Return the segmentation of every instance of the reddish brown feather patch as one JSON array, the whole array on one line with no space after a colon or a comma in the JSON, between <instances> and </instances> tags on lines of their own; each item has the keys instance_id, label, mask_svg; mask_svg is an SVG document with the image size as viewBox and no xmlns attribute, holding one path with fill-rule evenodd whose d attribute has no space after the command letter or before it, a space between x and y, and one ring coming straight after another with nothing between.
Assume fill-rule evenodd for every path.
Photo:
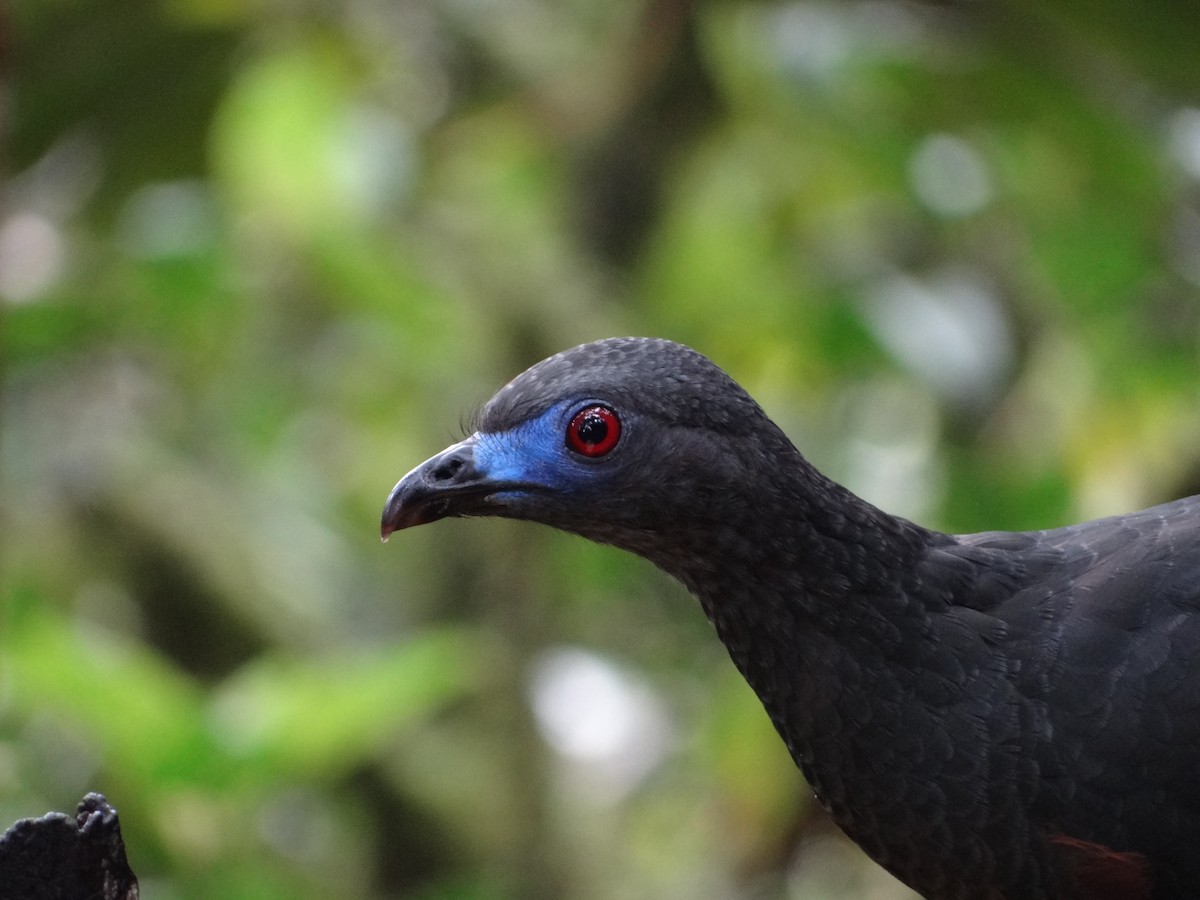
<instances>
[{"instance_id":1,"label":"reddish brown feather patch","mask_svg":"<svg viewBox=\"0 0 1200 900\"><path fill-rule=\"evenodd\" d=\"M1152 877L1148 860L1143 854L1132 852L1119 852L1100 844L1084 841L1064 835L1055 835L1051 840L1067 873L1067 881L1072 887L1072 896L1094 900L1150 900L1152 892Z\"/></svg>"}]
</instances>

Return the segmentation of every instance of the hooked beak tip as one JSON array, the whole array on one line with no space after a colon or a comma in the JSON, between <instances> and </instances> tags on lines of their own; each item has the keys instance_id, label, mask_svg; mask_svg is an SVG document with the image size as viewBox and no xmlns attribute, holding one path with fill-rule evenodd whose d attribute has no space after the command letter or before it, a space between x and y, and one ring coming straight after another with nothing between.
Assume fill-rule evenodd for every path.
<instances>
[{"instance_id":1,"label":"hooked beak tip","mask_svg":"<svg viewBox=\"0 0 1200 900\"><path fill-rule=\"evenodd\" d=\"M448 516L461 514L461 499L475 486L485 487L486 479L476 468L473 454L474 440L469 438L452 446L413 469L396 484L385 503L380 522L380 537L384 543L396 531L429 523Z\"/></svg>"},{"instance_id":2,"label":"hooked beak tip","mask_svg":"<svg viewBox=\"0 0 1200 900\"><path fill-rule=\"evenodd\" d=\"M430 519L424 512L420 497L410 488L407 479L397 485L389 497L382 514L380 525L381 542L386 543L394 532L425 523Z\"/></svg>"}]
</instances>

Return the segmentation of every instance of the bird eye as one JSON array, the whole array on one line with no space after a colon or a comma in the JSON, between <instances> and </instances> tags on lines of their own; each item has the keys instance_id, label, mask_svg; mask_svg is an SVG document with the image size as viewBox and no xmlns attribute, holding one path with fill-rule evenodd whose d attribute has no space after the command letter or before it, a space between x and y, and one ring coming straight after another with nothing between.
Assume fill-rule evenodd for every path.
<instances>
[{"instance_id":1,"label":"bird eye","mask_svg":"<svg viewBox=\"0 0 1200 900\"><path fill-rule=\"evenodd\" d=\"M567 429L567 443L570 448L581 455L591 458L601 457L611 452L618 442L621 434L621 426L619 418L613 410L605 406L593 405L583 409L572 418Z\"/></svg>"}]
</instances>

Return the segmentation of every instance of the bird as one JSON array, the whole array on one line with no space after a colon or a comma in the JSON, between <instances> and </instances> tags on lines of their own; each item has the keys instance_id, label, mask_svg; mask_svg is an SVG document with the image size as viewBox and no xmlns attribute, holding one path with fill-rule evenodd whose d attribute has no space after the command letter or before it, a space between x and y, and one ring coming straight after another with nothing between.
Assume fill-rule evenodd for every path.
<instances>
[{"instance_id":1,"label":"bird","mask_svg":"<svg viewBox=\"0 0 1200 900\"><path fill-rule=\"evenodd\" d=\"M682 583L697 599L737 668L756 694L816 796L837 826L895 877L929 900L1184 900L1200 895L1200 496L1131 513L1041 531L946 534L888 514L819 472L741 386L699 351L659 338L610 338L576 346L533 365L498 391L480 410L473 433L406 473L389 494L381 518L381 535L453 516L491 516L536 522L640 555Z\"/></svg>"}]
</instances>

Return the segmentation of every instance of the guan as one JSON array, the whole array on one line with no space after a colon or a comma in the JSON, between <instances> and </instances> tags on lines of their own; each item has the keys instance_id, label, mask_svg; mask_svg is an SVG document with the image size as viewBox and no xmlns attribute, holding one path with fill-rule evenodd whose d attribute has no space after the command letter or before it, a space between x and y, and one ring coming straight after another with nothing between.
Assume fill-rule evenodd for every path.
<instances>
[{"instance_id":1,"label":"guan","mask_svg":"<svg viewBox=\"0 0 1200 900\"><path fill-rule=\"evenodd\" d=\"M684 346L660 339L616 338L585 344L541 361L502 388L482 409L475 432L412 470L394 488L382 513L382 534L452 516L496 516L535 521L639 554L679 580L696 596L739 670L757 694L795 761L838 826L879 864L928 899L983 900L1200 898L1200 614L1200 498L1184 499L1134 513L1043 531L947 535L885 513L818 472L742 388L706 357Z\"/></svg>"}]
</instances>

